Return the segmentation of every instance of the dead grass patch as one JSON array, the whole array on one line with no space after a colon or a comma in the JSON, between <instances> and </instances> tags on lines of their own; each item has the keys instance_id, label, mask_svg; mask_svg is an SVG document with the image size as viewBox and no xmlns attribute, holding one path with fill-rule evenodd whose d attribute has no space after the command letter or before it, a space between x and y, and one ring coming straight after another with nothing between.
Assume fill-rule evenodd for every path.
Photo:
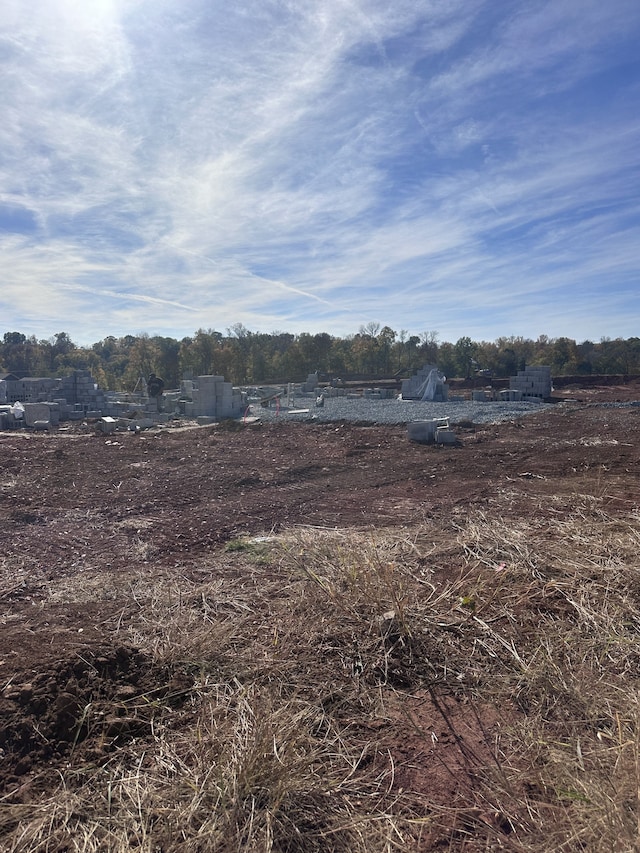
<instances>
[{"instance_id":1,"label":"dead grass patch","mask_svg":"<svg viewBox=\"0 0 640 853\"><path fill-rule=\"evenodd\" d=\"M612 517L596 502L577 499L571 513L512 520L480 511L458 516L447 528L426 521L416 529L363 531L300 527L206 557L185 578L163 578L146 587L117 628L124 641L145 653L166 679L179 674L184 700L178 708L161 699L148 735L114 745L103 762L89 761L80 749L63 774L57 791L27 804L7 801L0 806L0 823L6 851L274 851L374 851L443 849L537 851L637 850L639 811L640 535L637 516Z\"/></svg>"}]
</instances>

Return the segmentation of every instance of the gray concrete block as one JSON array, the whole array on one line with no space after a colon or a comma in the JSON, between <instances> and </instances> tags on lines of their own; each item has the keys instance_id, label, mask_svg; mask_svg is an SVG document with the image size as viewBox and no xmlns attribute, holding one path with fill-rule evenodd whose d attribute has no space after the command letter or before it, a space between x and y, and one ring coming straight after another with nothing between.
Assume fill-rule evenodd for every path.
<instances>
[{"instance_id":1,"label":"gray concrete block","mask_svg":"<svg viewBox=\"0 0 640 853\"><path fill-rule=\"evenodd\" d=\"M420 420L407 423L408 436L410 440L422 443L432 443L435 439L437 429L448 429L448 418L435 418L437 419Z\"/></svg>"},{"instance_id":2,"label":"gray concrete block","mask_svg":"<svg viewBox=\"0 0 640 853\"><path fill-rule=\"evenodd\" d=\"M37 428L42 428L41 424L44 422L48 428L51 421L50 405L43 403L24 403L24 418L26 427L36 428L36 423L39 425Z\"/></svg>"},{"instance_id":3,"label":"gray concrete block","mask_svg":"<svg viewBox=\"0 0 640 853\"><path fill-rule=\"evenodd\" d=\"M447 428L439 427L441 428L436 429L435 436L435 440L437 444L455 445L457 442L457 437L454 431Z\"/></svg>"},{"instance_id":4,"label":"gray concrete block","mask_svg":"<svg viewBox=\"0 0 640 853\"><path fill-rule=\"evenodd\" d=\"M434 441L435 437L435 427L432 421L414 421L407 424L408 436L411 441L422 443L430 443Z\"/></svg>"}]
</instances>

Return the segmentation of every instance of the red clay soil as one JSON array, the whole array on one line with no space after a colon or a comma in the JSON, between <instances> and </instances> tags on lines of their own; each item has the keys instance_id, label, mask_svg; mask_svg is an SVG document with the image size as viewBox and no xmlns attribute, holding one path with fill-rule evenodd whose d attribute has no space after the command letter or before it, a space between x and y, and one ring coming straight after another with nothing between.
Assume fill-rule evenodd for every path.
<instances>
[{"instance_id":1,"label":"red clay soil","mask_svg":"<svg viewBox=\"0 0 640 853\"><path fill-rule=\"evenodd\" d=\"M116 595L57 606L51 588L90 575L98 586L102 574L126 576L137 559L165 576L172 571L188 578L195 557L219 551L229 540L283 530L295 524L328 527L411 526L426 518L446 520L453 513L500 504L500 513L516 517L525 513L533 495L554 495L553 511L577 492L601 495L604 481L609 509L628 512L640 504L640 407L611 408L586 404L640 397L640 384L618 388L562 390L575 400L510 423L456 428L461 443L455 447L427 446L409 442L404 427L279 422L231 429L217 426L105 435L62 429L53 433L0 432L0 519L3 543L0 584L0 790L14 798L28 798L28 783L45 769L62 765L74 743L85 738L80 719L87 696L108 708L139 691L159 689L145 654L109 639L109 633L131 602ZM448 742L452 753L460 748L428 693L416 689L412 701L422 730L433 731L433 740L387 737L400 768L395 784L400 788L420 790L419 767ZM149 723L143 718L116 716L106 723L109 737L145 737ZM162 688L165 703L177 702L187 686L174 673ZM481 751L482 735L478 721L467 715L468 743ZM443 780L443 792L450 797L456 786Z\"/></svg>"}]
</instances>

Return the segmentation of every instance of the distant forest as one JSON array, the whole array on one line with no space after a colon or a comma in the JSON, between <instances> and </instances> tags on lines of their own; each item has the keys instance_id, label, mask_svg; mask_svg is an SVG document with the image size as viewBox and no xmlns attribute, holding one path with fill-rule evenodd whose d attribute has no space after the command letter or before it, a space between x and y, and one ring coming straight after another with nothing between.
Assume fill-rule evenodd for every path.
<instances>
[{"instance_id":1,"label":"distant forest","mask_svg":"<svg viewBox=\"0 0 640 853\"><path fill-rule=\"evenodd\" d=\"M382 378L410 376L427 363L436 364L448 378L468 378L480 371L489 371L496 378L508 377L529 365L549 365L554 376L581 374L621 374L640 373L640 337L578 342L566 337L552 338L542 335L535 340L519 337L501 337L492 342L474 341L469 337L462 337L454 343L439 341L438 332L430 331L415 336L370 322L355 334L341 338L325 333L257 333L237 324L223 332L200 329L192 336L181 339L143 334L118 338L110 336L87 347L77 346L64 331L44 341L14 331L4 333L0 347L0 372L33 377L60 376L76 369L89 369L101 388L115 390L132 390L140 378L154 372L163 378L167 388L178 387L181 379L204 374L219 374L236 385L252 385L304 380L312 371L331 378Z\"/></svg>"}]
</instances>

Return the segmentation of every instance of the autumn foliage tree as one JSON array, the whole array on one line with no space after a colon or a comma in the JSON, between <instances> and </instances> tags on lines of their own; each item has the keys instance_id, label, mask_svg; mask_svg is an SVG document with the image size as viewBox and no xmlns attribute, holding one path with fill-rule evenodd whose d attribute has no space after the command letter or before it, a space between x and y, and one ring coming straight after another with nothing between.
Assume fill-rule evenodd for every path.
<instances>
[{"instance_id":1,"label":"autumn foliage tree","mask_svg":"<svg viewBox=\"0 0 640 853\"><path fill-rule=\"evenodd\" d=\"M115 390L131 390L152 371L164 378L166 388L178 387L181 379L206 374L220 375L237 385L302 381L308 374L317 371L327 378L409 376L426 364L436 364L448 378L473 376L477 370L488 371L495 377L508 377L530 365L550 365L553 375L605 373L640 374L640 338L602 338L599 342L585 341L581 343L566 337L552 338L542 335L534 340L517 336L501 337L494 341L475 341L464 335L453 342L439 341L437 332L429 331L414 335L372 322L360 327L356 334L339 337L324 333L253 332L239 322L223 333L212 328L197 330L193 335L179 340L165 336L136 335L108 336L88 347L76 345L66 332L59 332L44 341L17 331L4 331L0 344L0 371L21 376L53 376L66 374L75 369L90 369L103 387Z\"/></svg>"}]
</instances>

